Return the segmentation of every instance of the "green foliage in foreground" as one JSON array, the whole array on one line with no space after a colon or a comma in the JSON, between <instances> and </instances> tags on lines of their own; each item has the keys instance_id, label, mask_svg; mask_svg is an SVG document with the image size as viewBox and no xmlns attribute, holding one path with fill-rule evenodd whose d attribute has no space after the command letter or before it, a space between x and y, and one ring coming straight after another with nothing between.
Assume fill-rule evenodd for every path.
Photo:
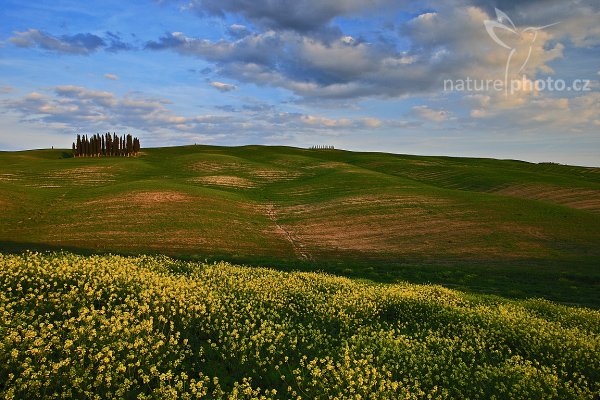
<instances>
[{"instance_id":1,"label":"green foliage in foreground","mask_svg":"<svg viewBox=\"0 0 600 400\"><path fill-rule=\"evenodd\" d=\"M514 301L493 297L469 295L438 286L369 284L317 273L287 273L264 269L239 267L224 263L209 265L183 262L161 257L78 256L70 254L43 255L28 253L21 255L0 255L0 398L74 397L79 398L226 398L381 399L428 398L598 398L600 388L600 312L582 308L571 308L540 300Z\"/></svg>"}]
</instances>

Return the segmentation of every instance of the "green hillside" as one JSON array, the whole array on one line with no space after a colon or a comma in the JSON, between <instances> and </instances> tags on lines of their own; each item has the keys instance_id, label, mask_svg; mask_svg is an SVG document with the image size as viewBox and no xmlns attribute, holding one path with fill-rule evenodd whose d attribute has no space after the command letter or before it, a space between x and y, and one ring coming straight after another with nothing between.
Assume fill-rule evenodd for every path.
<instances>
[{"instance_id":1,"label":"green hillside","mask_svg":"<svg viewBox=\"0 0 600 400\"><path fill-rule=\"evenodd\" d=\"M79 252L158 253L193 259L220 259L284 269L322 270L336 274L385 282L406 280L417 283L430 282L463 289L517 297L539 296L563 302L600 306L600 169L485 159L431 157L258 146L233 147L191 146L145 149L138 158L72 158L63 150L43 150L0 153L0 243L3 251L19 251L23 249L68 249Z\"/></svg>"}]
</instances>

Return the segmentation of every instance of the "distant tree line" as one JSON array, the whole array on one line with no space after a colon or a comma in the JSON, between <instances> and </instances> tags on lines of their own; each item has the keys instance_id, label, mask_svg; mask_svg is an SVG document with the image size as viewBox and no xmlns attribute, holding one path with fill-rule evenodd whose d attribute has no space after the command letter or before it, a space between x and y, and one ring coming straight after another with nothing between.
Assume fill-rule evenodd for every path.
<instances>
[{"instance_id":1,"label":"distant tree line","mask_svg":"<svg viewBox=\"0 0 600 400\"><path fill-rule=\"evenodd\" d=\"M135 155L139 154L140 148L140 142L138 138L128 134L120 137L114 134L107 133L103 135L97 134L90 137L78 134L75 142L73 142L72 149L74 157L88 157L111 156L121 157Z\"/></svg>"},{"instance_id":2,"label":"distant tree line","mask_svg":"<svg viewBox=\"0 0 600 400\"><path fill-rule=\"evenodd\" d=\"M333 150L334 148L334 146L332 145L316 145L309 148L312 150L320 150L324 149L329 150Z\"/></svg>"}]
</instances>

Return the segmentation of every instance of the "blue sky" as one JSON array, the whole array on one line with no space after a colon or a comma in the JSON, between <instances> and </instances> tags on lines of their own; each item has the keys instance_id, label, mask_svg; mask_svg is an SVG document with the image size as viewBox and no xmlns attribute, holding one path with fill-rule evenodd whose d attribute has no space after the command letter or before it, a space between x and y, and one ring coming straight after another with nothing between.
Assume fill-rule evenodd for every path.
<instances>
[{"instance_id":1,"label":"blue sky","mask_svg":"<svg viewBox=\"0 0 600 400\"><path fill-rule=\"evenodd\" d=\"M351 0L272 0L52 1L29 2L1 0L0 21L0 151L45 147L69 147L75 132L129 131L142 138L143 147L200 143L224 145L269 144L300 146L330 144L344 149L404 153L506 158L600 166L600 6L597 1L506 1L468 0L431 1ZM508 94L498 90L444 91L444 80L504 80L510 80L563 79L568 87L575 79L585 83L586 90L559 91L522 89ZM495 31L504 48L486 31L485 20L496 23ZM559 23L533 32L523 29ZM507 58L515 50L507 70Z\"/></svg>"}]
</instances>

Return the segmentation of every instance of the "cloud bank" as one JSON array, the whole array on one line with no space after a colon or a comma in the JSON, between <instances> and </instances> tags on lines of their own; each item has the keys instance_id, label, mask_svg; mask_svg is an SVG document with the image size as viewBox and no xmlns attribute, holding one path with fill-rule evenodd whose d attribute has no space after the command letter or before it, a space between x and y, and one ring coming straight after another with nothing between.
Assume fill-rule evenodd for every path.
<instances>
[{"instance_id":1,"label":"cloud bank","mask_svg":"<svg viewBox=\"0 0 600 400\"><path fill-rule=\"evenodd\" d=\"M79 86L65 85L54 87L44 92L32 92L22 97L2 101L1 106L22 116L22 122L59 129L66 133L95 130L99 132L126 129L146 132L146 138L160 137L177 133L179 139L187 137L199 138L208 142L228 136L237 140L246 137L258 137L267 138L282 132L327 135L340 131L346 132L375 129L392 126L400 127L409 125L399 121L385 121L370 117L340 118L281 111L275 107L259 104L238 109L234 107L221 107L221 112L217 114L181 115L170 109L171 103L164 99L130 95L118 96L111 92L94 90Z\"/></svg>"},{"instance_id":2,"label":"cloud bank","mask_svg":"<svg viewBox=\"0 0 600 400\"><path fill-rule=\"evenodd\" d=\"M287 89L302 99L327 100L390 98L429 94L439 91L444 80L461 78L490 79L502 76L507 56L506 50L493 42L484 29L483 21L496 18L491 1L453 1L442 3L425 2L423 7L436 11L421 12L385 32L379 27L380 35L369 39L347 35L335 24L336 18L366 13L369 6L394 10L401 6L411 8L408 2L332 0L328 1L307 0L291 2L229 0L223 1L201 0L186 3L186 8L202 16L210 15L224 18L230 15L242 17L258 29L251 32L245 25L235 24L229 28L231 39L210 40L173 31L147 43L146 48L152 50L167 50L215 63L216 74L241 82ZM590 46L600 39L597 21L600 17L597 5L590 1L578 2L577 7L558 1L533 2L503 2L502 6L515 14L514 19L522 28L539 21L547 23L560 21L560 25L539 32L528 60L526 73L530 76L552 72L551 62L564 56L565 41L574 46ZM528 52L522 51L515 56L514 63L520 65L525 61ZM383 33L405 43L404 49L384 38ZM529 45L526 37L521 46Z\"/></svg>"},{"instance_id":3,"label":"cloud bank","mask_svg":"<svg viewBox=\"0 0 600 400\"><path fill-rule=\"evenodd\" d=\"M27 31L15 32L15 34L7 40L18 47L25 48L39 48L51 52L70 55L88 55L103 49L110 52L114 52L133 49L132 45L125 43L118 34L107 32L103 37L90 33L80 33L73 35L65 35L57 36L35 29L28 29Z\"/></svg>"}]
</instances>

